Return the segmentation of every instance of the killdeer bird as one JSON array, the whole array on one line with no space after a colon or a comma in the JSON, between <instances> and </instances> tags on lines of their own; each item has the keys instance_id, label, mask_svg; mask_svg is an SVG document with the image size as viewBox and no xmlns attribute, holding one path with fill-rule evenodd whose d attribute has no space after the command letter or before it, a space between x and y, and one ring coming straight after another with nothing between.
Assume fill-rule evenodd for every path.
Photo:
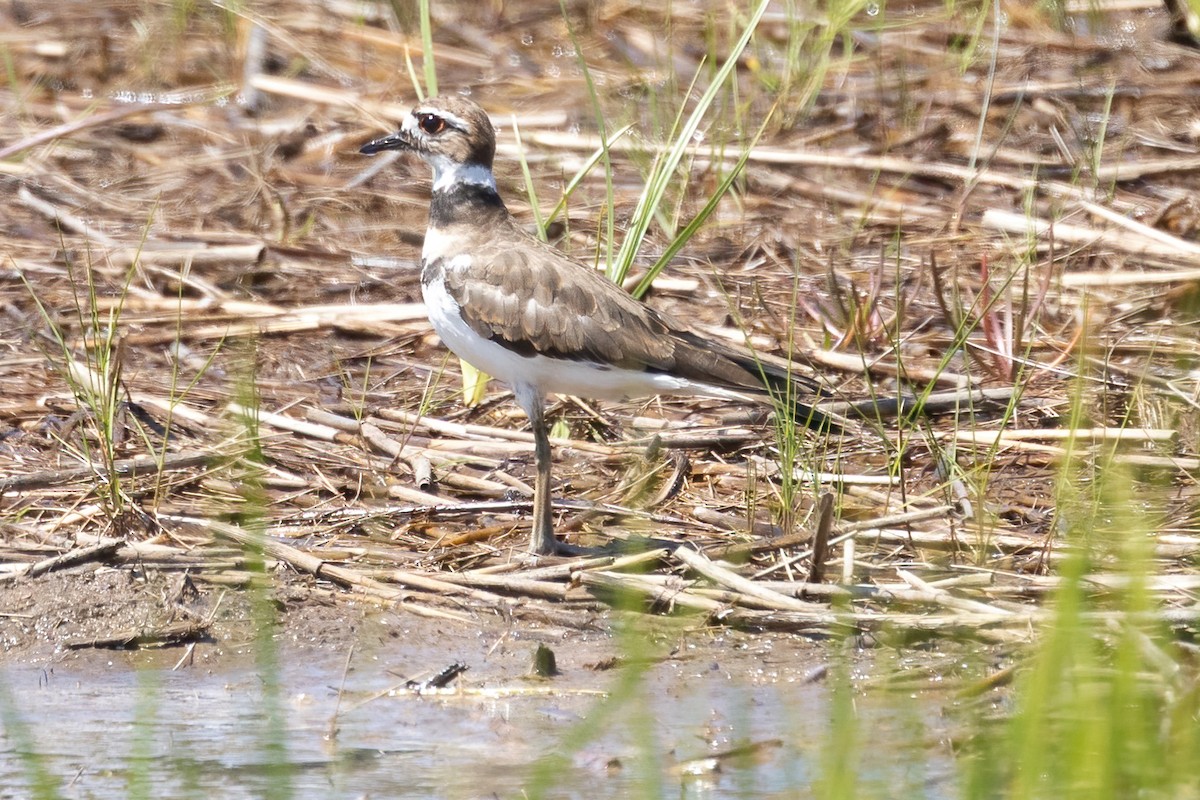
<instances>
[{"instance_id":1,"label":"killdeer bird","mask_svg":"<svg viewBox=\"0 0 1200 800\"><path fill-rule=\"evenodd\" d=\"M808 398L820 393L816 382L789 374L788 369L767 365L750 352L695 333L629 295L606 278L525 232L510 214L499 195L492 170L496 137L487 113L471 99L449 96L428 99L412 110L396 133L371 141L359 150L366 155L394 149L417 154L434 170L428 229L423 244L421 285L429 319L444 343L462 359L508 385L530 421L535 441L536 475L531 553L548 555L557 549L551 514L551 452L544 407L547 394L554 393L600 399L621 399L660 394L694 395L738 401L769 399L769 391L788 392L787 398ZM836 427L827 416L804 404L796 404L797 420L812 427Z\"/></svg>"}]
</instances>

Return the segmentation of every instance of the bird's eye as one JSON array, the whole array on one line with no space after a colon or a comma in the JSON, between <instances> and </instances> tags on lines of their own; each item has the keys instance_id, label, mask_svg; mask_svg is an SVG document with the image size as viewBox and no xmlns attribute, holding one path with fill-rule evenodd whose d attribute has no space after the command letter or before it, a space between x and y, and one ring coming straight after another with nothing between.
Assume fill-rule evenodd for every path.
<instances>
[{"instance_id":1,"label":"bird's eye","mask_svg":"<svg viewBox=\"0 0 1200 800\"><path fill-rule=\"evenodd\" d=\"M427 134L436 134L442 132L446 127L446 123L444 119L436 114L428 113L422 113L417 115L419 127Z\"/></svg>"}]
</instances>

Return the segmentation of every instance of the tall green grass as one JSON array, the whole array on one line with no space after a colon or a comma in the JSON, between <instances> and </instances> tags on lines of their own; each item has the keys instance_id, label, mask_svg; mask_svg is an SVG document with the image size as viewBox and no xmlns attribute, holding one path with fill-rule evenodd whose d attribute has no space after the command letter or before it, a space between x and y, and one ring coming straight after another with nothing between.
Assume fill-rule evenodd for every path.
<instances>
[{"instance_id":1,"label":"tall green grass","mask_svg":"<svg viewBox=\"0 0 1200 800\"><path fill-rule=\"evenodd\" d=\"M964 797L1043 798L1183 798L1200 796L1200 704L1194 664L1188 666L1170 630L1155 618L1160 603L1147 589L1157 572L1152 537L1136 509L1129 473L1110 465L1088 480L1094 486L1074 498L1064 497L1067 557L1058 573L1063 581L1052 602L1053 616L1040 632L1037 644L1022 655L1023 669L1012 693L1012 715L996 725L979 719L963 758ZM1125 580L1120 590L1098 596L1089 585L1088 575L1101 569Z\"/></svg>"},{"instance_id":2,"label":"tall green grass","mask_svg":"<svg viewBox=\"0 0 1200 800\"><path fill-rule=\"evenodd\" d=\"M263 476L267 463L257 416L260 404L257 380L257 343L251 342L240 354L241 365L235 372L234 394L239 407L244 410L234 421L238 441L242 446L238 484L242 489L242 504L235 517L240 526L255 535L259 545L246 548L246 568L257 575L250 588L251 610L254 623L253 649L257 671L262 683L260 723L261 762L267 775L265 796L271 800L285 800L293 796L293 766L289 759L286 713L280 676L280 654L276 636L279 628L278 612L262 544L265 537L270 500L263 486Z\"/></svg>"},{"instance_id":3,"label":"tall green grass","mask_svg":"<svg viewBox=\"0 0 1200 800\"><path fill-rule=\"evenodd\" d=\"M54 346L43 348L44 354L72 391L85 420L86 432L75 441L62 441L63 449L96 470L98 498L110 520L115 520L127 509L128 501L116 464L127 428L125 410L126 390L122 381L123 359L120 337L120 316L135 272L136 259L126 272L114 303L107 305L102 302L101 278L91 252L86 251L81 264L72 254L65 257L73 291L73 323L81 334L82 358L76 355L76 345L67 329L60 324L55 312L46 307L33 284L22 274L22 279L46 326L47 336Z\"/></svg>"},{"instance_id":4,"label":"tall green grass","mask_svg":"<svg viewBox=\"0 0 1200 800\"><path fill-rule=\"evenodd\" d=\"M55 800L63 796L62 788L67 776L56 775L48 764L49 759L42 750L43 745L37 741L35 733L36 725L23 716L17 699L8 685L0 681L0 722L3 728L3 748L15 758L28 788L29 796L35 800Z\"/></svg>"}]
</instances>

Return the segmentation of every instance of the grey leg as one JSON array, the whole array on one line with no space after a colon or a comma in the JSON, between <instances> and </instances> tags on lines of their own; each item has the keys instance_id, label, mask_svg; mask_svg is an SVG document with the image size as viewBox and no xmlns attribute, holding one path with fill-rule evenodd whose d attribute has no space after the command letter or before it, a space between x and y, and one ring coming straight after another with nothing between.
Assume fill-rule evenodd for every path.
<instances>
[{"instance_id":1,"label":"grey leg","mask_svg":"<svg viewBox=\"0 0 1200 800\"><path fill-rule=\"evenodd\" d=\"M547 555L556 552L557 545L552 526L551 470L552 458L549 437L542 410L540 406L534 425L536 478L535 483L533 526L530 544L530 553L538 555Z\"/></svg>"},{"instance_id":2,"label":"grey leg","mask_svg":"<svg viewBox=\"0 0 1200 800\"><path fill-rule=\"evenodd\" d=\"M552 457L543 399L540 394L527 387L514 387L517 400L530 419L535 445L535 459L536 475L533 508L533 524L529 552L534 555L551 555L559 549L553 532L551 493L551 473Z\"/></svg>"}]
</instances>

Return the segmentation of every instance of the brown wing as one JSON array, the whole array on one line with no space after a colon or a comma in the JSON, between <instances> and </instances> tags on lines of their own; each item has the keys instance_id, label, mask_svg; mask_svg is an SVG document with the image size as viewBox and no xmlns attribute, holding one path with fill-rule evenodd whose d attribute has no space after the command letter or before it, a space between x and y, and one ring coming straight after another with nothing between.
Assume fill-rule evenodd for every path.
<instances>
[{"instance_id":1,"label":"brown wing","mask_svg":"<svg viewBox=\"0 0 1200 800\"><path fill-rule=\"evenodd\" d=\"M485 245L472 247L474 263L469 270L451 271L446 275L447 290L460 306L465 319L477 333L515 351L581 361L612 364L622 368L672 373L702 383L740 390L761 391L764 387L764 369L749 351L703 338L639 301L596 272L573 261L547 245L530 238L517 245L506 236ZM786 383L787 377L768 367L765 372L768 384ZM812 391L813 387L802 383L802 388Z\"/></svg>"},{"instance_id":2,"label":"brown wing","mask_svg":"<svg viewBox=\"0 0 1200 800\"><path fill-rule=\"evenodd\" d=\"M668 370L673 367L673 347L667 326L647 308L603 277L540 243L524 242L518 247L495 243L472 249L474 263L469 270L449 271L446 276L447 290L460 306L465 319L477 333L518 352L610 364L625 368Z\"/></svg>"}]
</instances>

